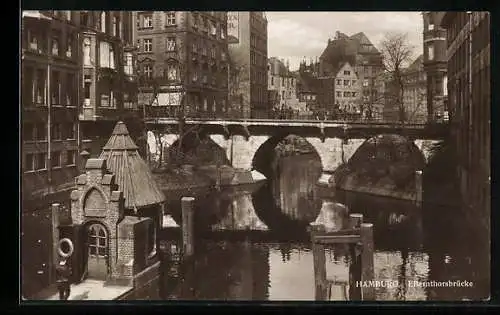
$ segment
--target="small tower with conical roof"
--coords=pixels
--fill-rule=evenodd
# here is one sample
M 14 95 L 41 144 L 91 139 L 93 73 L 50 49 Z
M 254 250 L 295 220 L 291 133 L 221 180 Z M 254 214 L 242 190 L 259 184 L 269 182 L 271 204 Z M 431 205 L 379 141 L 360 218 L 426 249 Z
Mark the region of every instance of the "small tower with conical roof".
M 139 155 L 138 148 L 131 138 L 124 123 L 119 121 L 98 159 L 92 158 L 87 161 L 84 173 L 76 178 L 77 188 L 71 192 L 71 223 L 74 231 L 72 239 L 75 249 L 73 265 L 81 266 L 79 279 L 89 278 L 107 283 L 120 284 L 131 287 L 135 290 L 140 289 L 137 285 L 142 285 L 152 279 L 158 278 L 160 264 L 157 253 L 157 236 L 163 214 L 164 195 L 155 182 L 146 163 Z

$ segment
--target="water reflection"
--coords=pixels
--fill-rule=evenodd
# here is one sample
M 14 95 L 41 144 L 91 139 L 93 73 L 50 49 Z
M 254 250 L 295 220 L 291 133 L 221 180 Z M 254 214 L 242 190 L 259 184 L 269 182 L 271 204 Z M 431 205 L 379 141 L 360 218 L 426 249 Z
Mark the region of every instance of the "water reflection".
M 220 213 L 237 212 L 248 213 L 251 208 L 283 242 L 239 241 L 226 240 L 222 242 L 205 240 L 197 244 L 195 263 L 183 274 L 184 280 L 169 298 L 205 300 L 314 300 L 315 290 L 312 254 L 304 226 L 315 219 L 321 206 L 328 199 L 320 198 L 314 185 L 317 178 L 314 164 L 299 156 L 285 159 L 280 163 L 279 178 L 271 181 L 255 192 L 243 192 L 223 201 L 217 203 Z M 441 300 L 479 299 L 489 296 L 489 256 L 475 252 L 475 245 L 467 246 L 467 237 L 461 237 L 457 231 L 453 232 L 447 230 L 451 224 L 442 224 L 437 228 L 431 225 L 439 220 L 424 217 L 425 213 L 441 214 L 440 209 L 418 209 L 411 203 L 353 193 L 337 192 L 333 200 L 346 204 L 352 212 L 363 213 L 367 221 L 374 223 L 375 249 L 374 265 L 375 280 L 389 280 L 394 285 L 378 287 L 375 292 L 377 300 L 384 301 Z M 336 246 L 326 249 L 327 267 L 327 278 L 337 281 L 330 294 L 330 300 L 354 299 L 355 289 L 349 286 L 350 259 L 344 246 Z M 432 281 L 465 280 L 474 282 L 474 286 L 469 288 L 424 287 L 415 284 Z M 446 239 L 442 237 L 444 231 L 450 238 Z M 207 209 L 208 205 L 204 204 L 203 209 Z

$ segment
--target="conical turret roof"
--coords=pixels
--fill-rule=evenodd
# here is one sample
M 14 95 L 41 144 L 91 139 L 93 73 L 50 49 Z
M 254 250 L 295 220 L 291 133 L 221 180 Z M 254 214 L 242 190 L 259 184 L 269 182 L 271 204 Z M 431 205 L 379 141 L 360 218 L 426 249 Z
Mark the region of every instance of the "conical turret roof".
M 155 181 L 149 167 L 139 154 L 137 146 L 130 136 L 127 127 L 123 122 L 119 121 L 116 125 L 107 143 L 103 148 L 100 158 L 106 160 L 108 170 L 115 175 L 115 181 L 119 188 L 123 193 L 125 200 L 125 208 L 130 209 L 136 209 L 147 206 L 161 203 L 166 200 L 165 196 Z

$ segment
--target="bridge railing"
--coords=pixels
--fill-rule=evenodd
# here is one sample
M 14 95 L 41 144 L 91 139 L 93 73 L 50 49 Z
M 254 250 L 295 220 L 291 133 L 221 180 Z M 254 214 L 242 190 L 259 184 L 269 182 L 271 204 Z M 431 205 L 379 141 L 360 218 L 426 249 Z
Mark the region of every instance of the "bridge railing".
M 274 121 L 278 120 L 282 121 L 323 122 L 358 124 L 399 124 L 422 125 L 430 123 L 448 123 L 443 119 L 438 119 L 431 122 L 423 119 L 410 119 L 403 122 L 399 119 L 384 117 L 369 117 L 354 113 L 304 113 L 285 111 L 278 111 L 260 112 L 259 115 L 251 115 L 251 117 L 245 117 L 242 113 L 233 111 L 229 112 L 220 111 L 196 110 L 183 111 L 181 107 L 177 106 L 148 106 L 146 109 L 146 120 L 165 119 L 178 119 L 182 118 L 196 120 L 236 120 L 259 121 Z

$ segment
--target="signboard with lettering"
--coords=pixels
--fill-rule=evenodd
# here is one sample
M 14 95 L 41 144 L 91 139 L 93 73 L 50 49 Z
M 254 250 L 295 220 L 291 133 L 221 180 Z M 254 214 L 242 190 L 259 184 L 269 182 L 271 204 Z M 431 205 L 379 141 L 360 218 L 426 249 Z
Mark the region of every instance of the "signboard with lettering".
M 228 43 L 239 43 L 239 12 L 233 12 L 229 11 L 231 12 L 227 12 L 227 27 Z

